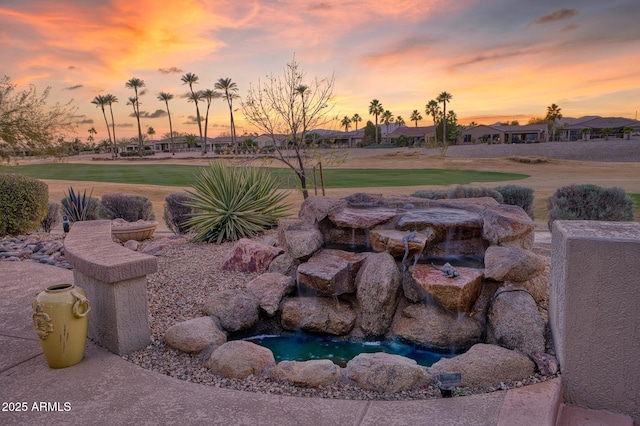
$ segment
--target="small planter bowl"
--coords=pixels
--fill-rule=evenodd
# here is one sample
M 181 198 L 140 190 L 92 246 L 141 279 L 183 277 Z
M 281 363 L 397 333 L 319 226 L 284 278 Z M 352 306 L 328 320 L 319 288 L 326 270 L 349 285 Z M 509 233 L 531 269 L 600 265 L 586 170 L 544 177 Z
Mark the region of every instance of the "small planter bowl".
M 159 223 L 155 221 L 146 221 L 140 220 L 136 222 L 128 222 L 122 219 L 114 219 L 112 222 L 112 229 L 111 227 L 112 236 L 122 242 L 130 240 L 142 241 L 151 237 L 155 231 Z

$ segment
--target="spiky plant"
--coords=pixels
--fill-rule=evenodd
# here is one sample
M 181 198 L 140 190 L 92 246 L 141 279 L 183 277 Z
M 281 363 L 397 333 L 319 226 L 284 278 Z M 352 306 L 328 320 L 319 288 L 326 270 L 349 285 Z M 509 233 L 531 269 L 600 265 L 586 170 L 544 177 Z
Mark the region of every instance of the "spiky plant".
M 73 187 L 69 187 L 68 194 L 60 201 L 63 209 L 63 213 L 71 223 L 78 221 L 94 220 L 98 218 L 99 200 L 91 196 L 93 191 L 93 189 L 88 197 L 85 189 L 82 196 L 74 191 Z
M 278 183 L 266 169 L 246 166 L 240 167 L 229 166 L 219 161 L 210 163 L 208 168 L 203 169 L 200 175 L 196 176 L 193 186 L 194 191 L 187 191 L 193 199 L 185 204 L 195 209 L 195 213 L 185 222 L 191 232 L 196 233 L 194 240 L 220 243 L 227 240 L 233 241 L 243 237 L 250 237 L 269 227 L 277 225 L 278 219 L 285 216 L 288 205 L 282 204 L 287 194 L 278 191 Z

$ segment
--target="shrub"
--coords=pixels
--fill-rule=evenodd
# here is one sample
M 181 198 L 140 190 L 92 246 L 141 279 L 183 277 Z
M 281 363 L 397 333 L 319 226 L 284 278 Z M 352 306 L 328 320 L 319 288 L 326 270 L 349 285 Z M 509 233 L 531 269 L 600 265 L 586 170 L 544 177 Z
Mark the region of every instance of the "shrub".
M 572 185 L 559 188 L 548 200 L 549 223 L 549 230 L 554 220 L 591 220 L 614 221 L 629 221 L 633 220 L 634 201 L 623 189 L 615 187 L 611 188 L 604 188 L 591 184 Z
M 226 240 L 236 240 L 242 237 L 249 237 L 269 227 L 276 225 L 279 218 L 284 216 L 288 206 L 281 204 L 287 194 L 277 192 L 278 188 L 277 182 L 267 169 L 252 167 L 232 167 L 218 161 L 211 163 L 209 167 L 202 170 L 200 175 L 195 177 L 194 192 L 188 191 L 194 200 L 186 204 L 196 209 L 194 215 L 185 222 L 190 231 L 196 233 L 195 240 L 219 243 Z
M 499 203 L 503 203 L 503 198 L 501 194 L 494 189 L 481 187 L 482 188 L 477 188 L 458 186 L 448 190 L 421 190 L 414 192 L 411 196 L 430 199 L 451 199 L 466 198 L 489 197 L 496 199 Z
M 61 202 L 63 213 L 68 219 L 70 223 L 81 221 L 96 220 L 99 218 L 100 200 L 90 195 L 87 198 L 86 189 L 81 197 L 79 193 L 77 195 L 72 187 L 70 187 L 67 196 L 62 199 Z
M 120 218 L 130 222 L 134 222 L 138 220 L 143 220 L 147 221 L 155 219 L 152 202 L 147 197 L 140 195 L 136 195 L 117 193 L 104 194 L 101 199 L 102 214 L 109 219 L 115 219 Z
M 185 204 L 185 203 L 194 201 L 192 197 L 185 193 L 171 193 L 165 198 L 164 213 L 163 218 L 168 228 L 175 234 L 185 234 L 189 231 L 185 221 L 191 217 L 194 212 L 193 208 Z
M 60 209 L 60 204 L 53 202 L 48 202 L 48 210 L 45 217 L 41 222 L 41 227 L 43 231 L 48 233 L 59 223 L 61 218 Z
M 506 186 L 496 187 L 495 190 L 501 194 L 505 204 L 520 206 L 533 220 L 534 216 L 533 208 L 534 194 L 534 189 L 515 185 L 508 185 Z
M 0 177 L 0 235 L 15 235 L 28 233 L 36 231 L 40 227 L 41 221 L 46 217 L 48 206 L 48 186 L 43 182 L 31 177 L 17 174 L 6 174 L 2 173 Z

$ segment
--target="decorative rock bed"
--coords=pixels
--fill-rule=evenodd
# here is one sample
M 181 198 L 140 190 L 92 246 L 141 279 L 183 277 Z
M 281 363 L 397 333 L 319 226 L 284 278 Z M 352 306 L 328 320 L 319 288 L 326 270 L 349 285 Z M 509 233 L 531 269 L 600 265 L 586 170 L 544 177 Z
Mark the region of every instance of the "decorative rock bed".
M 263 375 L 300 386 L 317 386 L 342 380 L 350 381 L 365 389 L 386 392 L 395 392 L 423 384 L 443 372 L 463 372 L 463 386 L 489 386 L 530 377 L 537 369 L 543 374 L 553 375 L 558 371 L 553 356 L 546 353 L 544 307 L 537 306 L 547 297 L 539 282 L 549 282 L 544 260 L 529 250 L 533 243 L 533 222 L 520 207 L 497 204 L 492 198 L 437 201 L 406 197 L 359 196 L 338 200 L 322 197 L 311 197 L 302 204 L 299 219 L 281 220 L 278 230 L 278 241 L 273 246 L 250 240 L 240 240 L 230 251 L 222 267 L 227 270 L 262 273 L 243 289 L 226 290 L 214 295 L 204 307 L 207 316 L 176 324 L 166 331 L 165 340 L 172 347 L 187 352 L 201 352 L 213 374 L 230 378 Z M 331 335 L 346 340 L 400 339 L 423 347 L 469 351 L 451 359 L 442 359 L 429 368 L 420 367 L 415 361 L 400 356 L 380 353 L 358 355 L 342 369 L 329 361 L 282 361 L 277 365 L 270 350 L 250 342 L 234 340 L 238 337 L 300 330 Z M 442 271 L 413 257 L 440 256 L 447 254 L 484 257 L 484 269 L 456 267 L 458 277 L 445 278 Z M 323 248 L 331 244 L 368 245 L 374 250 L 366 254 Z

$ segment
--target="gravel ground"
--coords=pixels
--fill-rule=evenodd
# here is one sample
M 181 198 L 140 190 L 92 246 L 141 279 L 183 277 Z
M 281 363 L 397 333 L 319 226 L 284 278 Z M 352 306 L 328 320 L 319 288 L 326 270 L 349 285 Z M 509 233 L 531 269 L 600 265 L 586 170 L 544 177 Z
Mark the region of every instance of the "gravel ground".
M 400 400 L 437 398 L 441 397 L 434 382 L 412 390 L 393 394 L 373 392 L 364 390 L 346 380 L 336 384 L 319 388 L 305 388 L 275 382 L 265 377 L 253 377 L 243 380 L 222 378 L 214 375 L 203 366 L 206 354 L 186 354 L 168 347 L 164 342 L 163 337 L 166 330 L 176 323 L 204 315 L 203 308 L 206 300 L 219 290 L 231 288 L 242 288 L 257 275 L 225 272 L 219 268 L 221 260 L 233 243 L 225 243 L 220 245 L 188 242 L 177 242 L 170 246 L 163 256 L 159 257 L 159 271 L 148 277 L 149 307 L 152 344 L 123 358 L 144 368 L 180 379 L 211 386 L 278 395 L 366 400 Z M 505 383 L 489 388 L 459 390 L 458 395 L 468 395 L 518 387 L 552 378 L 536 375 L 525 380 L 513 383 Z M 275 235 L 274 230 L 266 234 Z

